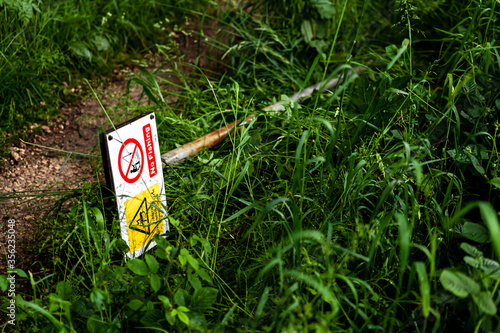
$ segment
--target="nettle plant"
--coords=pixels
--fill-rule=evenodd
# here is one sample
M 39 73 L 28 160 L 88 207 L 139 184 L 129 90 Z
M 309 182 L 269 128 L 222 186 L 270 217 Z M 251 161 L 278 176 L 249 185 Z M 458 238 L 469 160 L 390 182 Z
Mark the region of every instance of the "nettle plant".
M 500 266 L 498 262 L 490 258 L 484 257 L 483 252 L 476 247 L 467 243 L 461 243 L 460 248 L 469 255 L 464 256 L 464 261 L 470 266 L 469 275 L 449 269 L 444 269 L 440 275 L 440 281 L 444 288 L 460 298 L 464 298 L 471 296 L 473 301 L 481 311 L 488 315 L 495 315 L 497 311 L 497 307 L 491 298 L 494 296 L 500 281 Z
M 459 307 L 464 302 L 469 303 L 469 311 L 475 314 L 473 317 L 480 318 L 476 323 L 476 333 L 481 326 L 487 330 L 493 328 L 493 321 L 497 311 L 498 298 L 497 291 L 500 280 L 500 266 L 498 262 L 484 256 L 483 252 L 474 246 L 464 242 L 459 246 L 466 254 L 463 259 L 468 266 L 461 270 L 448 268 L 443 270 L 440 275 L 440 279 L 441 285 L 455 296 L 447 299 L 447 302 L 452 303 Z M 476 307 L 470 307 L 473 303 Z
M 467 311 L 471 313 L 471 318 L 478 319 L 473 322 L 476 332 L 480 329 L 487 331 L 494 329 L 495 325 L 498 304 L 500 300 L 500 296 L 497 291 L 500 283 L 500 264 L 495 260 L 484 254 L 478 247 L 482 247 L 498 254 L 500 250 L 499 231 L 497 214 L 490 206 L 483 202 L 470 204 L 460 211 L 455 218 L 459 217 L 475 206 L 479 206 L 482 216 L 487 228 L 480 224 L 468 221 L 457 225 L 453 230 L 455 234 L 482 245 L 475 246 L 466 242 L 460 243 L 460 248 L 464 253 L 463 261 L 467 264 L 455 267 L 442 269 L 439 277 L 441 285 L 452 294 L 447 297 L 444 293 L 442 299 L 447 299 L 442 303 L 448 303 L 455 307 L 459 308 L 466 304 Z
M 22 331 L 71 332 L 79 331 L 100 332 L 115 332 L 142 327 L 151 328 L 167 328 L 174 331 L 195 331 L 208 329 L 208 324 L 205 315 L 211 312 L 212 306 L 217 298 L 218 290 L 212 287 L 213 281 L 208 269 L 211 252 L 211 247 L 207 240 L 194 235 L 180 247 L 173 246 L 165 239 L 157 235 L 154 239 L 157 244 L 157 248 L 141 257 L 123 262 L 123 253 L 129 249 L 118 235 L 118 230 L 107 231 L 100 209 L 94 207 L 87 209 L 85 200 L 69 212 L 69 217 L 78 222 L 72 229 L 63 245 L 59 249 L 66 253 L 58 253 L 66 259 L 55 264 L 54 273 L 38 280 L 29 272 L 33 295 L 32 299 L 18 297 L 17 301 L 19 312 L 19 327 Z M 201 249 L 205 260 L 197 259 L 192 254 Z
M 208 272 L 203 261 L 199 259 L 195 259 L 187 248 L 176 248 L 163 238 L 156 234 L 155 239 L 158 247 L 155 252 L 158 258 L 168 261 L 166 265 L 160 265 L 155 257 L 147 253 L 143 259 L 133 259 L 127 262 L 127 267 L 135 274 L 135 278 L 149 285 L 154 293 L 147 296 L 143 293 L 133 296 L 127 307 L 135 313 L 139 312 L 141 318 L 140 322 L 146 326 L 157 327 L 169 326 L 174 329 L 182 331 L 186 329 L 201 330 L 207 327 L 207 321 L 203 312 L 209 311 L 217 298 L 218 289 L 203 286 L 202 280 L 206 284 L 212 285 L 213 281 Z M 191 245 L 202 244 L 205 250 L 210 251 L 210 245 L 206 240 L 194 235 L 191 239 Z M 156 306 L 160 302 L 160 307 Z

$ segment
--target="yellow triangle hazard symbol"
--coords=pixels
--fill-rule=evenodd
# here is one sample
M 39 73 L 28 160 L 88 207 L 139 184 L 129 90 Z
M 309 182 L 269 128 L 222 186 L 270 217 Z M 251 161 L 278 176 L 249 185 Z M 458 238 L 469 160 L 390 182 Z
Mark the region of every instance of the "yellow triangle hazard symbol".
M 127 200 L 124 204 L 127 224 L 129 245 L 130 252 L 132 253 L 146 244 L 151 241 L 156 234 L 162 234 L 164 231 L 164 221 L 162 220 L 163 214 L 161 211 L 161 201 L 160 197 L 159 184 L 157 183 L 133 197 Z

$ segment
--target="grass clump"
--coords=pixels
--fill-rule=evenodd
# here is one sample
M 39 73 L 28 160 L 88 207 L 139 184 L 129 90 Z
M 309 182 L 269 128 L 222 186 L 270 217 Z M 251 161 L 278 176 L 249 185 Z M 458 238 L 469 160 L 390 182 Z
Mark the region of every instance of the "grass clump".
M 175 24 L 183 24 L 191 12 L 178 9 L 175 16 L 172 11 L 174 5 L 184 5 L 192 10 L 205 7 L 203 2 L 184 1 L 180 2 L 164 1 L 71 1 L 62 3 L 51 1 L 28 0 L 16 1 L 5 0 L 0 3 L 1 16 L 0 27 L 0 50 L 2 57 L 0 64 L 0 116 L 4 119 L 1 129 L 4 134 L 0 139 L 2 148 L 0 154 L 4 155 L 9 144 L 14 139 L 25 136 L 25 131 L 34 123 L 45 122 L 59 113 L 59 109 L 72 99 L 70 87 L 76 85 L 82 77 L 101 75 L 109 72 L 113 66 L 129 62 L 134 58 L 139 56 L 139 51 L 147 49 L 156 43 L 165 43 L 169 40 L 166 29 Z M 170 46 L 175 50 L 175 45 L 171 41 Z
M 91 201 L 89 195 L 73 208 L 74 220 L 86 222 L 67 236 L 73 252 L 65 259 L 73 265 L 55 264 L 54 275 L 45 278 L 52 296 L 37 296 L 21 305 L 28 328 L 43 324 L 50 328 L 72 330 L 78 325 L 94 330 L 259 331 L 467 331 L 484 332 L 498 330 L 499 239 L 498 114 L 500 106 L 497 88 L 499 71 L 496 42 L 497 1 L 471 1 L 463 4 L 433 1 L 358 1 L 352 6 L 340 1 L 295 1 L 285 9 L 279 1 L 257 1 L 247 8 L 236 7 L 219 21 L 235 36 L 230 44 L 214 43 L 217 47 L 225 47 L 232 69 L 219 78 L 193 83 L 181 76 L 184 86 L 180 92 L 161 90 L 153 81 L 140 81 L 157 107 L 162 151 L 166 151 L 252 113 L 257 117 L 214 150 L 204 151 L 183 165 L 164 168 L 169 218 L 174 233 L 142 258 L 123 263 L 116 229 L 100 226 L 101 200 Z M 358 64 L 368 69 L 345 80 L 343 84 L 324 94 L 316 93 L 298 103 L 288 101 L 283 112 L 260 111 L 266 103 L 331 75 L 344 75 Z M 302 22 L 316 20 L 325 23 L 325 37 L 305 38 Z M 169 94 L 176 96 L 175 110 L 163 102 Z M 323 40 L 328 44 L 323 48 L 312 42 Z M 299 22 L 287 28 L 291 16 Z M 160 83 L 165 79 L 144 74 Z M 383 7 L 387 12 L 374 14 Z

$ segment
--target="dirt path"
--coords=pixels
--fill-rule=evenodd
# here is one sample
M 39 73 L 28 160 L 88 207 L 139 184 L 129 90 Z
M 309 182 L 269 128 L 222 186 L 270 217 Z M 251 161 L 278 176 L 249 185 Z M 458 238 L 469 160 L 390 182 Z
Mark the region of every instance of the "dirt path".
M 21 269 L 34 270 L 30 267 L 31 245 L 38 241 L 34 238 L 37 234 L 38 222 L 51 212 L 55 201 L 72 189 L 77 189 L 91 182 L 101 181 L 94 173 L 94 167 L 98 161 L 100 155 L 97 142 L 98 127 L 108 128 L 107 119 L 95 98 L 90 96 L 64 108 L 61 115 L 49 125 L 40 126 L 35 123 L 32 127 L 32 133 L 29 144 L 21 141 L 15 143 L 11 148 L 11 157 L 0 171 L 0 191 L 2 204 L 0 208 L 0 253 L 4 254 L 7 237 L 7 221 L 13 218 L 16 222 L 15 230 L 16 236 L 16 262 Z M 106 88 L 99 93 L 103 99 L 103 103 L 111 110 L 125 96 L 128 68 L 115 71 L 115 77 L 107 80 Z M 138 102 L 141 88 L 132 85 L 131 100 Z M 6 269 L 5 254 L 0 259 L 0 272 L 4 273 Z M 74 88 L 74 92 L 78 93 L 78 88 Z M 98 157 L 83 156 L 90 155 Z
M 12 146 L 10 159 L 0 169 L 0 274 L 5 274 L 7 266 L 6 252 L 8 221 L 12 219 L 16 221 L 15 227 L 16 239 L 16 266 L 21 269 L 37 272 L 37 250 L 32 247 L 44 236 L 38 232 L 39 222 L 53 210 L 54 203 L 69 191 L 87 186 L 97 182 L 104 183 L 104 178 L 95 174 L 96 166 L 99 162 L 100 154 L 97 140 L 99 127 L 110 129 L 109 121 L 94 96 L 90 94 L 86 98 L 64 108 L 60 116 L 48 125 L 40 126 L 36 124 L 32 126 L 29 144 L 19 141 Z M 142 69 L 153 71 L 166 60 L 156 55 L 150 55 L 134 67 L 115 69 L 112 76 L 100 81 L 100 85 L 92 86 L 116 124 L 136 116 L 119 104 L 127 99 L 126 92 L 127 84 L 133 73 L 137 73 Z M 202 44 L 198 44 L 199 25 L 186 23 L 186 26 L 192 33 L 174 35 L 179 45 L 181 59 L 184 64 L 195 64 L 204 68 L 213 69 L 220 53 L 214 52 L 209 41 L 216 35 L 217 27 L 215 23 L 205 24 L 203 28 Z M 142 87 L 134 83 L 130 84 L 129 103 L 147 104 L 147 98 L 141 98 Z M 194 66 L 180 66 L 187 76 L 193 73 Z M 84 87 L 79 86 L 72 89 L 72 93 L 79 94 Z M 175 81 L 175 76 L 168 79 Z M 91 155 L 98 157 L 84 156 Z

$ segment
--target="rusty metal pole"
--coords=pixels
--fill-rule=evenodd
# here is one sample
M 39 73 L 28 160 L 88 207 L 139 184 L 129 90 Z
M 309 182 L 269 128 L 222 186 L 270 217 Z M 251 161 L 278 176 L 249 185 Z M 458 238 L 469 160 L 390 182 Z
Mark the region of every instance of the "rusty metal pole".
M 216 145 L 226 137 L 234 128 L 237 125 L 241 126 L 255 119 L 255 115 L 251 114 L 242 120 L 236 121 L 231 123 L 182 146 L 161 155 L 162 162 L 169 165 L 182 163 L 186 159 L 195 155 L 201 150 L 210 148 Z M 321 82 L 311 86 L 293 95 L 290 99 L 295 102 L 300 102 L 301 98 L 309 96 L 316 90 L 321 90 L 321 92 L 332 89 L 342 82 L 343 77 L 339 76 L 327 82 Z M 264 108 L 263 111 L 281 111 L 285 109 L 283 101 L 280 101 Z M 359 74 L 367 69 L 362 67 L 361 67 L 357 67 L 349 71 L 345 77 L 349 77 L 354 73 Z

